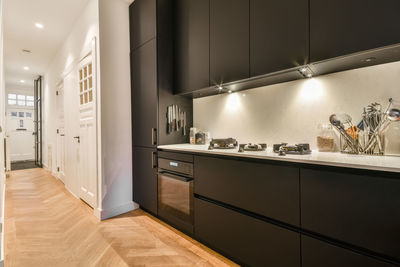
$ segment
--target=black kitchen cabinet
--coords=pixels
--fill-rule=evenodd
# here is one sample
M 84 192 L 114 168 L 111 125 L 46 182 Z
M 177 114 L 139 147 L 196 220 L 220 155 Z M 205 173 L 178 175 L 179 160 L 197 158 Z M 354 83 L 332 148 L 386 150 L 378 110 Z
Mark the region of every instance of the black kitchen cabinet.
M 196 198 L 195 201 L 195 237 L 206 244 L 241 264 L 248 266 L 254 266 L 295 267 L 300 266 L 300 234 L 265 222 Z
M 310 0 L 310 51 L 311 61 L 314 62 L 343 55 L 393 44 L 400 43 L 400 18 L 399 14 L 400 6 L 400 1 L 396 0 L 385 0 L 381 1 L 371 0 L 338 0 L 334 1 L 330 0 Z
M 250 76 L 257 76 L 303 65 L 308 63 L 308 0 L 250 0 Z
M 365 267 L 394 267 L 394 265 L 384 262 L 378 260 L 337 246 L 306 236 L 302 235 L 301 239 L 302 263 L 302 267 L 352 267 L 360 266 Z
M 174 8 L 175 16 L 175 39 L 174 43 L 175 67 L 175 93 L 185 93 L 210 86 L 209 85 L 210 76 L 209 71 L 209 22 L 209 0 L 176 0 Z
M 299 226 L 300 221 L 299 198 L 299 169 L 294 167 L 280 166 L 261 163 L 249 162 L 227 159 L 221 159 L 209 157 L 195 156 L 195 193 L 199 195 L 268 217 L 277 220 L 294 225 Z
M 141 207 L 154 214 L 157 214 L 157 166 L 156 151 L 155 149 L 147 148 L 135 147 L 133 150 L 133 198 L 135 202 L 140 204 Z
M 249 0 L 210 0 L 210 85 L 214 85 L 244 79 L 249 77 Z
M 400 179 L 380 177 L 377 175 L 355 174 L 343 172 L 325 171 L 306 169 L 301 169 L 300 174 L 301 186 L 301 224 L 304 229 L 363 248 L 400 260 L 400 233 L 399 229 L 400 221 Z
M 157 127 L 158 123 L 157 118 L 158 93 L 157 80 L 157 54 L 156 39 L 153 39 L 132 52 L 132 94 L 133 144 L 134 146 L 151 147 L 156 147 L 157 143 Z
M 156 36 L 156 0 L 146 0 L 144 1 L 134 1 L 130 7 L 130 31 L 131 47 L 131 51 L 142 45 Z

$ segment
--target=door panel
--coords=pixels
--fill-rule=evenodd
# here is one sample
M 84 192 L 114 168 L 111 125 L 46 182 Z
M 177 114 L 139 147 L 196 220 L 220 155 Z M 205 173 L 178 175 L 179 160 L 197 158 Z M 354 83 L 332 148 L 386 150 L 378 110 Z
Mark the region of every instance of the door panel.
M 251 76 L 256 76 L 307 64 L 308 58 L 308 0 L 250 0 L 250 66 Z
M 157 186 L 157 178 L 156 157 L 155 159 L 156 150 L 154 149 L 134 147 L 133 150 L 133 195 L 134 201 L 140 205 L 141 207 L 154 214 L 157 214 L 157 193 L 158 195 Z
M 210 85 L 212 85 L 244 79 L 249 77 L 249 0 L 210 0 Z
M 90 54 L 79 63 L 79 85 L 77 88 L 79 91 L 79 142 L 80 146 L 79 161 L 79 180 L 80 184 L 79 197 L 94 208 L 96 207 L 97 187 L 97 142 L 96 119 L 96 101 L 97 97 L 96 76 L 96 70 L 95 66 L 94 55 Z
M 79 82 L 78 73 L 78 65 L 63 79 L 65 102 L 69 104 L 65 106 L 65 184 L 68 189 L 72 191 L 75 195 L 79 195 L 79 181 L 78 177 L 79 163 L 79 145 L 78 141 L 75 137 L 80 135 L 79 131 L 80 127 L 79 122 L 79 93 L 78 86 Z
M 58 124 L 57 128 L 56 155 L 56 159 L 57 177 L 65 184 L 65 131 L 64 126 L 65 128 L 64 107 L 64 91 L 62 85 L 58 88 L 56 97 L 57 119 L 57 124 Z
M 132 115 L 133 121 L 132 125 L 133 129 L 133 146 L 156 147 L 157 141 L 157 135 L 155 131 L 157 128 L 158 97 L 157 92 L 157 59 L 156 40 L 154 39 L 133 52 L 132 61 Z
M 10 161 L 13 162 L 17 161 L 34 160 L 35 158 L 35 146 L 34 125 L 32 115 L 33 117 L 33 110 L 19 109 L 13 110 L 7 110 L 7 133 L 9 137 L 9 143 Z M 27 117 L 27 113 L 31 113 L 31 117 Z M 11 116 L 11 113 L 17 114 L 17 116 Z

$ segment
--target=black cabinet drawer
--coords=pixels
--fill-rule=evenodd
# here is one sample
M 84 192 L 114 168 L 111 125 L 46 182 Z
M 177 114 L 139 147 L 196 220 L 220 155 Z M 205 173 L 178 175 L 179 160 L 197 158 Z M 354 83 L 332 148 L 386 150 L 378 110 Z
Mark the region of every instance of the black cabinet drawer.
M 133 197 L 134 201 L 140 205 L 141 207 L 154 214 L 157 214 L 157 180 L 156 157 L 156 150 L 148 148 L 140 148 L 136 147 L 138 148 L 133 148 Z
M 400 1 L 396 0 L 385 0 L 381 1 L 371 0 L 310 0 L 310 51 L 311 61 L 313 62 L 361 51 L 398 43 L 400 42 L 400 18 L 399 14 L 400 8 Z
M 363 255 L 357 253 L 340 247 L 335 246 L 307 236 L 303 236 L 301 237 L 302 262 L 302 267 L 359 267 L 393 267 L 394 265 Z
M 202 196 L 222 202 L 268 217 L 298 226 L 299 224 L 299 169 L 294 167 L 279 166 L 253 162 L 199 156 L 195 156 L 195 169 L 194 173 L 195 181 L 195 193 Z
M 301 183 L 301 224 L 303 228 L 339 240 L 389 256 L 400 259 L 400 233 L 399 229 L 400 223 L 400 179 L 394 179 L 372 176 L 360 175 L 338 172 L 333 172 L 305 169 L 301 169 L 300 175 Z
M 178 153 L 166 151 L 158 151 L 158 157 L 161 158 L 175 160 L 177 160 L 192 163 L 193 163 L 194 159 L 194 157 L 192 154 Z
M 297 233 L 233 211 L 211 203 L 195 198 L 195 237 L 213 248 L 217 250 L 241 264 L 248 266 L 254 266 L 295 267 L 300 266 L 300 235 Z

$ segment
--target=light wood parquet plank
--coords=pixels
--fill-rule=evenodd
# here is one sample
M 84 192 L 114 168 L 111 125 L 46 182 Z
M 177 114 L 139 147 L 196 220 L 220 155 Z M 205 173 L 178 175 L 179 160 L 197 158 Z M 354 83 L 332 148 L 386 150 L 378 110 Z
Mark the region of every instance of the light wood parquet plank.
M 94 217 L 93 212 L 86 204 L 71 195 L 60 181 L 52 177 L 50 173 L 42 169 L 15 170 L 6 181 L 5 226 L 5 266 L 69 266 L 187 266 L 238 266 L 230 261 L 142 210 L 138 210 L 100 222 Z

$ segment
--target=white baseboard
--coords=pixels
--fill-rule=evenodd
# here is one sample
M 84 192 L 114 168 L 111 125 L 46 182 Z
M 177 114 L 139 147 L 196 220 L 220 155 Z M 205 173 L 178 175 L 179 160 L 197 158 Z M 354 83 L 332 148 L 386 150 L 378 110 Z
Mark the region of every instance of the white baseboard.
M 139 205 L 136 203 L 132 201 L 131 201 L 129 202 L 128 202 L 119 206 L 109 209 L 100 209 L 98 208 L 94 209 L 94 215 L 101 220 L 103 220 L 120 215 L 139 208 Z

